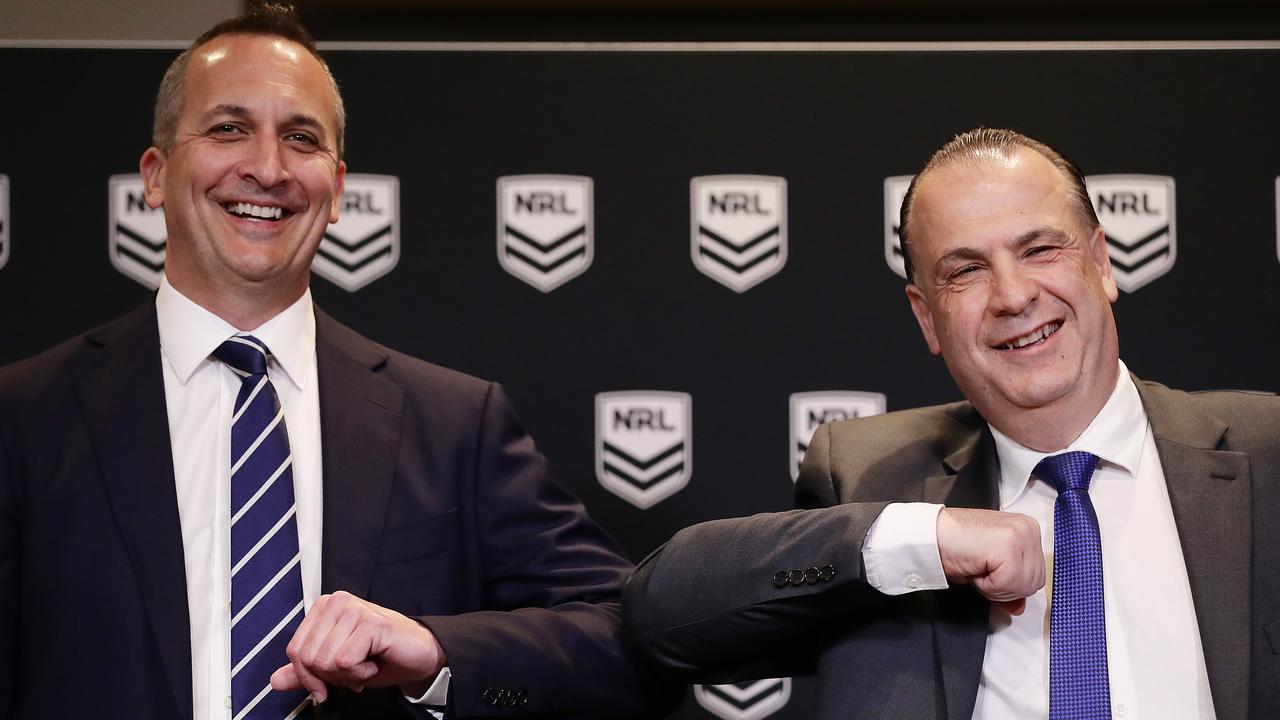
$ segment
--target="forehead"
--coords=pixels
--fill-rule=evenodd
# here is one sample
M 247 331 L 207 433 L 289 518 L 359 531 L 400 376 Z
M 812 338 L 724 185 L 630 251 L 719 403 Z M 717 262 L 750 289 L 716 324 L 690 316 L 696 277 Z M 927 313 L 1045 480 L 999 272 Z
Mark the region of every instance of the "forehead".
M 961 158 L 929 171 L 920 181 L 913 207 L 914 231 L 912 241 L 916 251 L 924 254 L 958 243 L 978 243 L 985 239 L 1006 240 L 1036 226 L 1061 226 L 1074 218 L 1070 186 L 1062 172 L 1047 159 L 1032 150 L 1020 149 L 1007 153 L 994 153 L 975 158 Z M 1059 227 L 1065 231 L 1073 228 Z
M 218 37 L 198 48 L 189 61 L 184 84 L 183 118 L 196 117 L 221 104 L 247 108 L 252 112 L 264 112 L 274 109 L 285 109 L 291 114 L 300 113 L 313 114 L 331 123 L 335 100 L 326 72 L 319 62 L 305 47 L 284 37 L 232 34 Z

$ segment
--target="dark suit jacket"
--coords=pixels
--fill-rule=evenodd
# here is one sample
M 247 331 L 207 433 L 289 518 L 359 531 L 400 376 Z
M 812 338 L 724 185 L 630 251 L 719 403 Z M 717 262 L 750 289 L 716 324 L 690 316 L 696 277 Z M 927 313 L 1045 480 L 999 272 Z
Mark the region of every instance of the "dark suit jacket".
M 631 566 L 578 502 L 550 480 L 546 462 L 516 420 L 500 387 L 387 350 L 317 312 L 317 348 L 323 463 L 322 592 L 343 590 L 420 619 L 438 636 L 452 669 L 451 716 L 608 717 L 641 713 L 646 693 L 622 649 L 618 597 Z M 88 717 L 169 720 L 192 717 L 192 685 L 186 584 L 154 303 L 31 359 L 0 369 L 0 718 Z M 338 693 L 319 710 L 322 718 L 410 717 L 394 688 L 358 694 Z M 490 688 L 528 697 L 522 705 L 496 708 L 483 700 Z
M 796 490 L 800 510 L 706 523 L 683 530 L 641 564 L 624 594 L 624 617 L 641 645 L 661 664 L 689 680 L 712 682 L 817 673 L 821 719 L 892 718 L 970 720 L 974 708 L 988 629 L 989 604 L 968 586 L 890 598 L 866 584 L 860 551 L 868 528 L 889 501 L 926 501 L 961 507 L 998 508 L 998 457 L 987 424 L 968 403 L 955 403 L 822 426 L 810 445 Z M 1218 720 L 1261 720 L 1280 717 L 1280 398 L 1239 393 L 1186 394 L 1157 385 L 1137 382 L 1156 440 L 1186 563 Z M 774 582 L 776 573 L 830 566 L 834 570 L 796 585 Z

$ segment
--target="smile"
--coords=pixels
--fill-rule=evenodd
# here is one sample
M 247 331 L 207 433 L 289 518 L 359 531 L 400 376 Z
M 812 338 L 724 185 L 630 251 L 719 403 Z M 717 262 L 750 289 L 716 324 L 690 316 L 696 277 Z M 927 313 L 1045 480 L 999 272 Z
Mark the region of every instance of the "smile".
M 998 345 L 997 347 L 1004 350 L 1021 348 L 1038 343 L 1042 342 L 1055 333 L 1061 326 L 1060 322 L 1055 321 L 1042 326 L 1028 334 L 1014 339 L 1009 342 Z
M 224 210 L 229 213 L 238 217 L 273 221 L 280 220 L 287 212 L 281 207 L 263 206 L 242 202 L 230 202 L 223 205 Z

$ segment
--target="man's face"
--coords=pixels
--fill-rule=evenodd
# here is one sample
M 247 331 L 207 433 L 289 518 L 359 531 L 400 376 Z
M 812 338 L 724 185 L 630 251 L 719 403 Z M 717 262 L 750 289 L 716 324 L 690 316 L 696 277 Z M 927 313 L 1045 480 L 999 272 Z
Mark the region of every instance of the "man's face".
M 1003 156 L 984 157 L 975 163 L 963 160 L 935 169 L 921 179 L 913 207 L 911 247 L 917 270 L 906 292 L 931 352 L 941 353 L 961 392 L 991 421 L 1017 422 L 1024 411 L 1052 407 L 1071 419 L 1092 418 L 1113 391 L 1118 364 L 1118 340 L 1110 305 L 1117 297 L 1102 230 L 1086 228 L 1072 206 L 1067 178 L 1046 159 L 1029 149 Z
M 336 221 L 345 168 L 336 155 L 337 133 L 333 94 L 322 66 L 302 46 L 282 38 L 246 35 L 225 35 L 202 46 L 192 55 L 186 72 L 183 102 L 172 149 L 166 153 L 151 147 L 140 160 L 150 206 L 164 206 L 168 235 L 166 270 L 172 284 L 199 302 L 228 293 L 283 292 L 300 296 L 309 281 L 310 264 L 327 224 Z

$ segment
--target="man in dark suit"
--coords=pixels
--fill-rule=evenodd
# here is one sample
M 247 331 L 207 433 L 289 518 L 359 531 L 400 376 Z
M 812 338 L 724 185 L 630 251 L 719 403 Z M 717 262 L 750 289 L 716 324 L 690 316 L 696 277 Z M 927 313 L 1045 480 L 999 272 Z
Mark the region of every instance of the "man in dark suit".
M 1263 720 L 1280 712 L 1280 405 L 1274 396 L 1233 393 L 1187 394 L 1135 379 L 1120 361 L 1111 304 L 1117 297 L 1104 237 L 1077 168 L 1045 144 L 1011 131 L 981 129 L 962 134 L 941 148 L 915 178 L 902 209 L 902 237 L 910 281 L 906 292 L 928 346 L 944 360 L 967 401 L 822 426 L 813 438 L 798 480 L 795 511 L 705 523 L 684 530 L 643 562 L 624 593 L 624 617 L 641 646 L 658 662 L 688 679 L 710 683 L 816 672 L 821 718 L 1203 718 Z
M 0 371 L 0 718 L 82 717 L 159 719 L 577 717 L 654 716 L 672 695 L 643 679 L 624 653 L 617 599 L 631 566 L 578 502 L 557 486 L 498 386 L 419 361 L 370 342 L 312 307 L 308 287 L 310 262 L 343 188 L 343 108 L 333 79 L 291 11 L 270 6 L 213 28 L 173 63 L 158 95 L 154 143 L 140 160 L 149 205 L 164 208 L 169 235 L 166 277 L 155 300 L 120 319 Z

